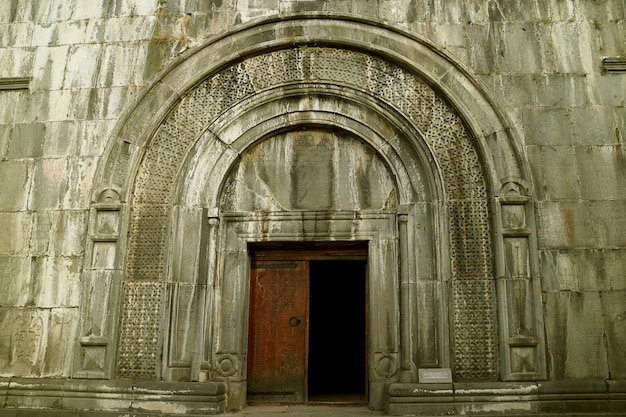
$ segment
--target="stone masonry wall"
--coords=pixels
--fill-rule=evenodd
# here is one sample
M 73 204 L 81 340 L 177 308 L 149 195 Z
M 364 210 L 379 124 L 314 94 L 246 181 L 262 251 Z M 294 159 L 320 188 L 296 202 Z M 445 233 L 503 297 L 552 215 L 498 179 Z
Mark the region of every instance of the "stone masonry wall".
M 486 86 L 524 142 L 520 144 L 530 163 L 536 200 L 536 215 L 550 379 L 626 379 L 626 188 L 622 182 L 626 175 L 626 74 L 602 72 L 602 57 L 626 56 L 626 4 L 619 0 L 129 0 L 5 0 L 0 3 L 0 78 L 31 77 L 29 90 L 0 91 L 0 376 L 69 376 L 77 332 L 80 295 L 79 279 L 84 260 L 88 213 L 94 174 L 116 122 L 151 78 L 180 53 L 236 25 L 267 16 L 296 13 L 337 13 L 377 21 L 422 36 L 445 48 Z

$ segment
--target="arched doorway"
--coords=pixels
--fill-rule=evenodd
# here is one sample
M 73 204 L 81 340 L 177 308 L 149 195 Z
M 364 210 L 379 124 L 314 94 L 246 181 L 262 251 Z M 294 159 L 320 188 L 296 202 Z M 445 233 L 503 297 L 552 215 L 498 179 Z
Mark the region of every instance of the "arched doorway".
M 349 126 L 350 121 L 337 115 L 332 125 L 317 108 L 323 97 L 298 98 L 298 106 L 306 106 L 309 110 L 280 116 L 292 121 L 288 130 L 259 126 L 254 130 L 260 140 L 250 141 L 242 134 L 237 140 L 251 143 L 232 164 L 221 191 L 219 225 L 216 231 L 219 243 L 215 298 L 229 301 L 215 306 L 212 357 L 227 357 L 227 367 L 214 369 L 212 379 L 223 378 L 235 369 L 240 381 L 232 381 L 254 401 L 263 400 L 302 401 L 310 398 L 308 383 L 319 384 L 321 379 L 346 379 L 345 370 L 331 366 L 329 358 L 321 376 L 309 381 L 306 367 L 315 343 L 305 342 L 315 330 L 302 316 L 302 324 L 292 329 L 303 338 L 301 343 L 290 340 L 273 347 L 265 361 L 275 362 L 277 356 L 294 365 L 275 366 L 273 370 L 260 370 L 249 363 L 257 353 L 246 349 L 258 347 L 249 339 L 255 337 L 258 329 L 245 327 L 255 316 L 255 287 L 247 287 L 258 282 L 260 271 L 278 281 L 291 282 L 301 276 L 301 290 L 307 294 L 315 289 L 312 273 L 317 266 L 313 262 L 328 258 L 328 245 L 332 243 L 336 252 L 355 244 L 361 245 L 357 256 L 369 261 L 362 275 L 362 291 L 367 287 L 372 295 L 360 300 L 368 306 L 367 323 L 361 342 L 369 347 L 361 370 L 370 369 L 363 383 L 362 400 L 367 392 L 371 402 L 382 408 L 385 384 L 399 373 L 399 269 L 397 261 L 399 254 L 397 219 L 399 184 L 389 167 L 390 162 L 370 145 L 382 140 L 377 132 L 353 121 L 351 131 L 342 126 L 341 119 Z M 282 246 L 283 252 L 300 248 L 288 261 L 296 268 L 281 268 L 269 272 L 258 267 L 250 247 L 262 248 Z M 290 310 L 294 303 L 281 301 L 284 294 L 276 285 L 273 292 L 263 292 L 263 297 L 279 297 L 273 305 L 283 304 Z M 306 312 L 316 311 L 310 296 L 300 295 L 299 302 Z M 333 357 L 344 358 L 355 354 L 338 346 Z M 276 320 L 267 320 L 261 326 L 270 327 L 265 334 L 275 334 L 271 325 Z M 356 252 L 348 250 L 346 259 L 355 260 Z M 366 353 L 364 345 L 356 356 Z M 290 323 L 285 324 L 285 331 L 291 331 Z M 283 312 L 272 311 L 272 318 Z M 236 123 L 246 122 L 243 115 Z M 249 370 L 261 374 L 246 375 Z M 276 381 L 278 373 L 284 383 Z M 293 369 L 278 372 L 288 366 Z M 305 313 L 293 314 L 296 318 Z
M 367 337 L 369 328 L 367 278 L 367 242 L 314 242 L 302 243 L 286 242 L 278 244 L 256 244 L 251 249 L 251 277 L 248 340 L 247 379 L 247 401 L 298 401 L 366 404 L 368 399 L 368 348 Z M 329 378 L 329 370 L 341 371 L 341 378 Z
M 377 303 L 372 305 L 368 354 L 370 404 L 384 409 L 387 387 L 396 382 L 417 383 L 417 368 L 451 368 L 456 380 L 530 380 L 543 377 L 544 367 L 531 205 L 527 189 L 528 173 L 506 120 L 469 74 L 443 52 L 424 40 L 375 24 L 338 17 L 299 18 L 295 17 L 249 25 L 192 51 L 162 74 L 122 120 L 99 171 L 99 187 L 94 193 L 89 250 L 94 261 L 84 269 L 85 288 L 94 288 L 98 276 L 109 276 L 113 313 L 121 304 L 121 319 L 93 304 L 85 304 L 75 375 L 158 380 L 208 380 L 228 386 L 230 408 L 239 408 L 245 403 L 250 244 L 281 241 L 368 241 L 368 284 L 376 287 Z M 307 131 L 320 135 L 339 132 L 352 145 L 315 148 L 328 154 L 314 162 L 302 151 L 300 168 L 261 174 L 250 157 L 252 171 L 240 171 L 241 164 L 264 143 L 278 144 L 268 153 L 276 160 L 286 161 L 288 136 Z M 102 358 L 100 369 L 85 369 L 83 357 L 97 348 Z M 372 169 L 348 168 L 336 161 L 372 162 Z M 115 234 L 99 232 L 115 222 Z

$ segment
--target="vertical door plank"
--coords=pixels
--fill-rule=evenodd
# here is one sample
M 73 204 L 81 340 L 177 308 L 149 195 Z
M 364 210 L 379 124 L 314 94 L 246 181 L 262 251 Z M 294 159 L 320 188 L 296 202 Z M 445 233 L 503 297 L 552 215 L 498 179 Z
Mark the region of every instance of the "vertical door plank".
M 248 399 L 270 401 L 306 401 L 306 378 L 308 319 L 307 305 L 308 301 L 308 261 L 255 261 L 252 263 L 248 363 Z

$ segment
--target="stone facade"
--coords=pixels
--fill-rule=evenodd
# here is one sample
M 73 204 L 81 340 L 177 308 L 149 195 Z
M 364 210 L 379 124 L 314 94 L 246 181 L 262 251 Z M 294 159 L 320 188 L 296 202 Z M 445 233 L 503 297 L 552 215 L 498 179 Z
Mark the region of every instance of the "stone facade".
M 391 414 L 579 412 L 616 413 L 626 412 L 626 189 L 619 180 L 626 175 L 626 6 L 623 1 L 383 0 L 103 0 L 10 0 L 0 3 L 0 228 L 6 235 L 0 242 L 0 389 L 3 399 L 0 415 L 48 409 L 203 414 L 239 409 L 245 405 L 251 247 L 360 243 L 366 246 L 368 300 L 367 380 L 370 406 Z M 450 370 L 453 382 L 427 384 L 419 380 L 419 369 Z M 341 370 L 332 371 L 328 378 L 341 378 Z

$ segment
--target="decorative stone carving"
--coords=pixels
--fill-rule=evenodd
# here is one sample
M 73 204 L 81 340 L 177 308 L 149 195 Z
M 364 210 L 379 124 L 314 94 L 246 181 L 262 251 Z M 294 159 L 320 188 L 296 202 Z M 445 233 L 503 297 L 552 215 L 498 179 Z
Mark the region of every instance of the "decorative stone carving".
M 238 371 L 239 367 L 239 362 L 236 355 L 232 354 L 222 354 L 217 357 L 215 367 L 220 375 L 220 376 L 224 377 L 228 377 L 234 375 Z
M 43 323 L 41 318 L 35 310 L 26 310 L 16 318 L 13 324 L 11 348 L 11 355 L 9 363 L 12 366 L 18 363 L 29 367 L 34 365 L 39 356 L 43 327 Z
M 422 81 L 404 68 L 371 55 L 341 49 L 316 47 L 298 47 L 274 51 L 244 59 L 208 78 L 186 94 L 154 136 L 139 172 L 136 185 L 129 241 L 128 274 L 130 280 L 162 280 L 165 269 L 165 246 L 171 197 L 178 169 L 199 134 L 220 114 L 234 104 L 270 88 L 274 88 L 291 83 L 318 83 L 343 85 L 388 104 L 404 114 L 424 135 L 441 168 L 449 205 L 452 279 L 488 279 L 493 278 L 486 188 L 477 154 L 458 115 Z M 492 331 L 472 339 L 464 338 L 462 343 L 479 346 L 475 352 L 493 351 L 495 344 L 495 327 L 492 322 L 489 326 Z M 455 322 L 454 332 L 462 331 L 460 322 Z M 458 292 L 460 298 L 474 297 Z M 495 369 L 495 362 L 488 367 Z
M 543 331 L 543 326 L 538 314 L 540 308 L 538 304 L 540 288 L 535 257 L 535 239 L 532 233 L 532 220 L 530 200 L 525 194 L 526 187 L 515 181 L 507 181 L 502 188 L 499 200 L 499 219 L 501 237 L 498 246 L 502 259 L 498 273 L 497 286 L 501 295 L 499 299 L 500 337 L 501 343 L 506 347 L 502 350 L 503 374 L 507 380 L 534 380 L 543 378 L 545 365 L 542 353 L 543 349 L 541 335 Z
M 378 376 L 382 378 L 391 378 L 396 374 L 397 370 L 397 355 L 392 353 L 377 353 L 375 356 L 375 370 Z
M 120 342 L 118 350 L 118 374 L 121 378 L 156 379 L 159 374 L 158 367 L 158 361 L 161 356 L 162 340 L 160 336 L 163 310 L 163 299 L 164 287 L 162 283 L 142 282 L 125 282 L 123 288 L 123 313 L 120 331 Z

